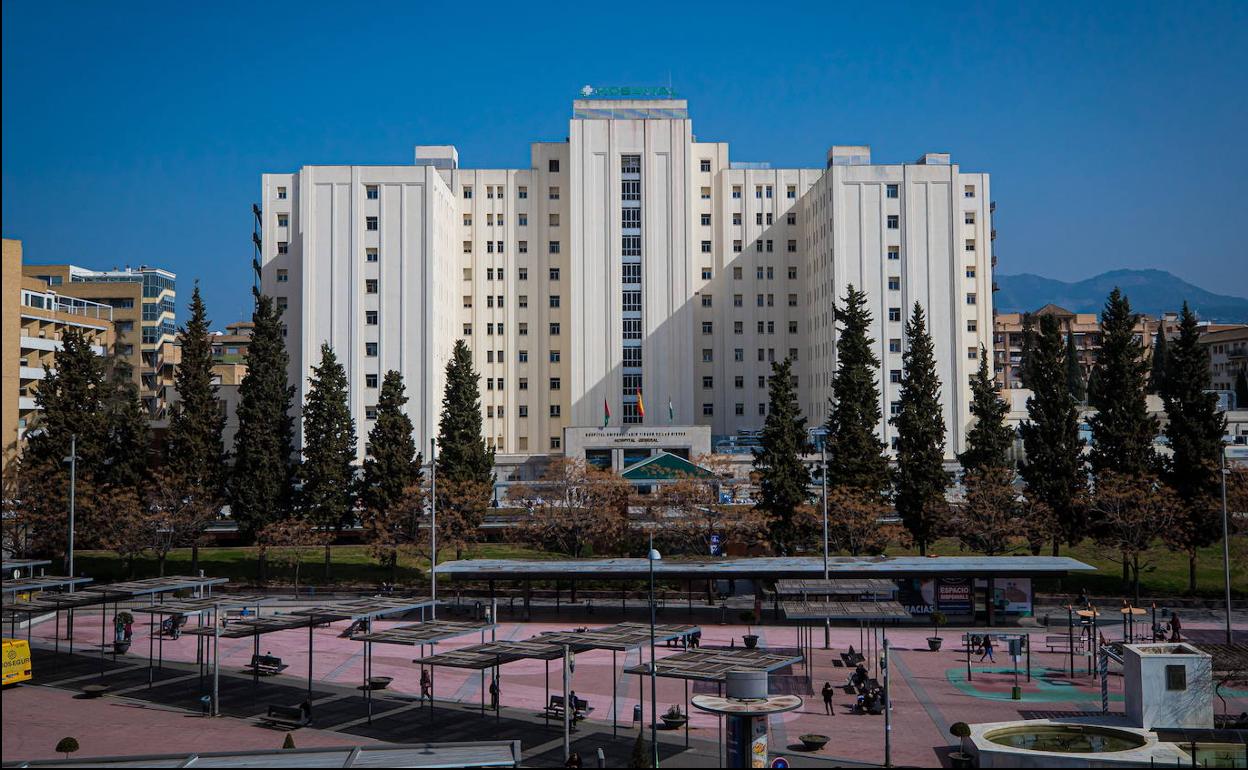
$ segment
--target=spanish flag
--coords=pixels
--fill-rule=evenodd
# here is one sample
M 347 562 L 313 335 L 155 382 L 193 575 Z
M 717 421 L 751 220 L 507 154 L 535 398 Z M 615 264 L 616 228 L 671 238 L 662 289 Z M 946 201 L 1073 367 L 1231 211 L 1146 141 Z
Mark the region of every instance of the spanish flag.
M 642 397 L 642 392 L 640 388 L 637 388 L 636 392 L 637 398 L 637 409 L 639 417 L 644 420 L 645 416 L 645 409 Z
M 609 405 L 607 399 L 604 398 L 603 428 L 608 427 L 611 415 Z

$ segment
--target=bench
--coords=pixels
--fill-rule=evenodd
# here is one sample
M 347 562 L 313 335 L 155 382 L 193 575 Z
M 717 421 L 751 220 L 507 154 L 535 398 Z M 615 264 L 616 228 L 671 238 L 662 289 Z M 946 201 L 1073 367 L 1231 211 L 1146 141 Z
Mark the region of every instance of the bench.
M 266 716 L 259 718 L 260 723 L 269 726 L 297 729 L 309 725 L 311 721 L 311 705 L 307 701 L 295 706 L 287 706 L 272 704 L 268 706 Z
M 279 674 L 290 666 L 283 663 L 280 658 L 272 655 L 264 654 L 266 655 L 253 655 L 250 662 L 245 667 L 257 674 L 266 676 Z
M 565 710 L 565 698 L 561 695 L 551 695 L 549 702 L 544 711 L 547 715 L 558 718 L 563 718 Z M 590 713 L 594 710 L 586 700 L 578 697 L 574 699 L 574 708 L 570 716 L 574 722 L 584 719 Z
M 1050 652 L 1071 652 L 1070 644 L 1073 638 L 1065 635 L 1051 635 L 1045 637 L 1045 644 Z M 1077 635 L 1073 637 L 1074 649 L 1075 653 L 1084 651 L 1084 639 Z

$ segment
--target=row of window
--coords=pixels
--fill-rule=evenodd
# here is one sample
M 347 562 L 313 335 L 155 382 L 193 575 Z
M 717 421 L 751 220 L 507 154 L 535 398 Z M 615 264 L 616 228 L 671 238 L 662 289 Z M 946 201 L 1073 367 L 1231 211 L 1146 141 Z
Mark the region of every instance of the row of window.
M 495 193 L 496 188 L 493 186 L 486 186 L 486 198 L 491 199 L 497 198 L 502 199 L 505 194 L 505 187 L 500 184 L 497 188 L 497 196 Z M 548 200 L 560 200 L 560 186 L 548 186 Z M 519 186 L 517 189 L 517 198 L 523 200 L 528 199 L 528 190 L 527 186 Z M 464 186 L 462 189 L 462 197 L 465 199 L 473 199 L 473 186 Z M 550 161 L 554 164 L 558 161 Z
M 489 308 L 505 308 L 505 295 L 486 295 L 486 306 Z M 549 307 L 553 309 L 561 308 L 561 295 L 549 295 L 548 299 Z M 471 309 L 473 306 L 473 295 L 463 295 L 462 300 L 463 309 Z M 518 303 L 520 308 L 528 308 L 528 299 L 527 295 L 520 295 Z
M 501 322 L 495 323 L 491 322 L 486 324 L 486 332 L 487 336 L 492 336 L 496 334 L 501 336 L 505 335 L 505 324 Z M 548 326 L 548 331 L 550 335 L 557 336 L 561 334 L 561 324 L 558 322 L 551 322 Z M 528 336 L 529 330 L 528 323 L 522 322 L 517 324 L 517 334 L 520 336 Z M 462 327 L 462 336 L 469 337 L 473 335 L 473 327 L 471 323 L 464 323 Z

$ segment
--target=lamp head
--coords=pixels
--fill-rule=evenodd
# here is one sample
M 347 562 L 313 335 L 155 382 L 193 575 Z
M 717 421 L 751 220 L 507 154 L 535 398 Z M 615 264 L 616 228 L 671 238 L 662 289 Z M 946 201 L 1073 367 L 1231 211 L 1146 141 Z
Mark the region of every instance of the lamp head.
M 649 560 L 654 561 L 661 560 L 661 554 L 656 549 L 651 548 L 648 555 Z

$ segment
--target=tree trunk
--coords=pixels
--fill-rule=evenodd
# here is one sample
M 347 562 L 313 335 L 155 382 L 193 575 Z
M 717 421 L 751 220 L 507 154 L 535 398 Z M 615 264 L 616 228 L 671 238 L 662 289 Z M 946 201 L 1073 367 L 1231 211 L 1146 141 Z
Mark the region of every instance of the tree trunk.
M 398 553 L 396 552 L 390 555 L 390 573 L 391 581 L 390 579 L 391 586 L 395 586 L 397 584 L 398 562 Z
M 257 582 L 262 585 L 266 583 L 267 579 L 267 559 L 264 552 L 259 552 L 257 558 Z
M 1130 572 L 1130 567 L 1128 557 L 1125 550 L 1121 552 L 1121 570 L 1122 572 L 1121 587 L 1123 591 L 1127 590 L 1131 583 Z
M 1196 552 L 1194 549 L 1189 552 L 1189 578 L 1188 595 L 1196 595 L 1197 585 L 1196 569 L 1197 557 Z
M 1060 538 L 1054 538 L 1052 546 L 1052 556 L 1057 558 L 1060 554 Z
M 190 576 L 197 576 L 199 572 L 199 546 L 197 542 L 192 545 L 191 573 L 190 571 Z
M 1140 577 L 1139 554 L 1137 551 L 1132 557 L 1134 578 L 1134 600 L 1136 605 L 1138 606 L 1140 599 Z
M 331 580 L 331 546 L 326 543 L 324 554 L 324 576 L 327 583 Z
M 575 578 L 571 580 L 570 591 L 570 600 L 574 605 L 577 600 L 577 583 Z
M 926 540 L 920 539 L 918 542 L 920 556 L 926 556 L 926 549 L 927 545 Z
M 167 553 L 161 553 L 158 558 L 158 577 L 164 577 L 165 573 L 165 569 L 167 557 Z

